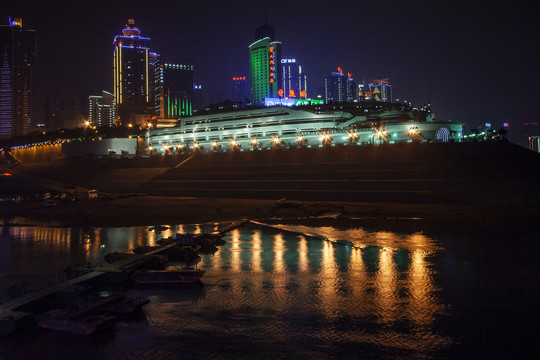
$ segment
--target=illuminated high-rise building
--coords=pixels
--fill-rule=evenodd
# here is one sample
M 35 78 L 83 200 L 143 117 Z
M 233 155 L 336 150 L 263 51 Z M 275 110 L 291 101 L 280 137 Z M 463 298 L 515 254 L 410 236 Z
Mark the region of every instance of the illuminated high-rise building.
M 392 87 L 389 83 L 389 78 L 384 79 L 377 79 L 372 81 L 369 85 L 369 91 L 371 99 L 381 102 L 393 102 L 392 91 Z
M 357 84 L 358 98 L 359 101 L 363 101 L 366 100 L 366 93 L 365 86 L 364 82 Z
M 233 100 L 237 103 L 241 103 L 242 105 L 246 105 L 250 95 L 248 81 L 245 76 L 236 76 L 232 78 L 233 94 Z
M 324 99 L 325 103 L 336 102 L 352 102 L 357 101 L 358 97 L 358 92 L 356 83 L 352 77 L 352 76 L 349 72 L 345 75 L 341 67 L 338 67 L 337 72 L 332 72 L 331 76 L 325 78 Z
M 74 101 L 72 98 L 65 98 L 57 95 L 55 96 L 49 96 L 45 98 L 44 117 L 44 126 L 47 131 L 67 128 L 74 124 L 76 120 L 81 118 L 80 114 L 75 110 Z M 78 126 L 81 126 L 80 120 Z
M 332 72 L 331 76 L 325 78 L 324 91 L 324 99 L 325 103 L 338 102 L 343 102 L 344 96 L 344 75 L 342 70 L 338 67 L 338 72 Z
M 265 24 L 255 30 L 255 35 L 256 41 L 249 46 L 250 62 L 250 93 L 252 105 L 264 105 L 264 99 L 277 97 L 280 84 L 282 78 L 281 71 L 281 43 L 274 40 L 274 31 L 271 25 Z
M 0 137 L 7 138 L 28 133 L 34 117 L 33 96 L 32 90 L 33 86 L 33 75 L 36 64 L 36 34 L 34 30 L 24 29 L 22 25 L 22 19 L 9 17 L 9 25 L 0 25 Z
M 136 123 L 142 120 L 150 119 L 154 111 L 154 71 L 152 59 L 156 55 L 150 52 L 150 38 L 140 36 L 141 32 L 135 24 L 134 19 L 129 19 L 125 29 L 124 27 L 121 35 L 117 35 L 114 39 L 114 93 L 120 124 Z
M 205 109 L 210 103 L 205 90 L 201 84 L 194 84 L 193 87 L 193 104 L 194 112 Z
M 358 86 L 357 84 L 350 73 L 348 73 L 347 76 L 346 85 L 345 83 L 346 91 L 346 102 L 354 102 L 358 101 Z
M 99 127 L 112 127 L 115 122 L 115 111 L 114 96 L 111 92 L 103 91 L 101 96 L 89 96 L 88 100 L 89 102 L 89 108 L 88 112 L 89 116 L 88 120 L 92 124 Z
M 161 56 L 157 56 L 155 66 L 155 115 L 158 121 L 158 125 L 161 123 L 170 123 L 174 125 L 181 117 L 193 115 L 193 93 L 194 89 L 193 80 L 193 76 L 194 68 L 192 60 L 185 60 L 177 62 L 170 62 Z
M 281 88 L 283 92 L 281 97 L 296 98 L 307 98 L 307 76 L 302 73 L 302 68 L 296 61 L 296 59 L 281 59 L 281 71 L 282 75 L 281 84 Z

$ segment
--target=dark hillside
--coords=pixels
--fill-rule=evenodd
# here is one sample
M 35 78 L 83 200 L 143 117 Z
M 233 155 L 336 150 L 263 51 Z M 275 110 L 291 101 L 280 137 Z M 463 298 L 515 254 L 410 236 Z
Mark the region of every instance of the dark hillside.
M 154 156 L 147 158 L 121 159 L 102 159 L 82 158 L 42 164 L 22 164 L 18 170 L 30 175 L 112 192 L 141 192 L 153 195 L 209 197 L 339 201 L 400 203 L 467 203 L 506 204 L 535 203 L 540 202 L 540 155 L 507 142 L 491 143 L 428 143 L 349 147 L 334 147 L 311 149 L 278 149 L 270 151 L 241 151 L 221 153 L 197 154 L 178 167 L 189 155 Z

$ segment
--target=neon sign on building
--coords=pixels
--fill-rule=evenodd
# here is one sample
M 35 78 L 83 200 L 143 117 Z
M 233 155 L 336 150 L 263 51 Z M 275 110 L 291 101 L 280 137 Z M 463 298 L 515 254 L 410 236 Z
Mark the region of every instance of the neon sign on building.
M 317 105 L 325 104 L 322 99 L 305 99 L 283 98 L 265 98 L 265 106 L 269 107 L 270 106 L 285 106 L 289 107 L 294 106 Z

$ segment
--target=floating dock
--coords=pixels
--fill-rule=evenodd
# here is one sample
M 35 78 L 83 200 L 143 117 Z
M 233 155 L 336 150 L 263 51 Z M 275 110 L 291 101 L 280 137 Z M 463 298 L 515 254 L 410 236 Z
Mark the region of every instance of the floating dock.
M 128 274 L 151 260 L 153 255 L 158 255 L 166 250 L 178 245 L 180 243 L 176 241 L 172 243 L 146 253 L 130 256 L 110 264 L 106 264 L 94 267 L 88 272 L 82 275 L 35 292 L 32 292 L 4 303 L 0 306 L 0 327 L 4 326 L 11 328 L 12 321 L 18 319 L 23 314 L 30 315 L 16 310 L 20 308 L 37 301 L 50 295 L 84 283 L 90 281 L 98 279 L 110 273 L 124 273 Z M 250 220 L 243 220 L 234 222 L 221 228 L 211 234 L 222 236 L 226 233 L 246 224 Z M 206 235 L 202 233 L 200 236 Z

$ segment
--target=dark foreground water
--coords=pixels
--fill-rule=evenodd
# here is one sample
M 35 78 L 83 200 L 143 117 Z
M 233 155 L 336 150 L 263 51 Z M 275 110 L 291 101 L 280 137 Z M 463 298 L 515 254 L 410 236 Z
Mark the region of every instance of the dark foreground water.
M 132 288 L 127 295 L 148 297 L 151 301 L 144 309 L 144 318 L 118 321 L 111 330 L 89 337 L 83 337 L 39 329 L 15 333 L 0 339 L 0 359 L 181 359 L 186 358 L 217 359 L 222 358 L 245 359 L 263 358 L 312 359 L 370 358 L 381 359 L 442 358 L 533 358 L 536 354 L 538 291 L 538 244 L 532 225 L 458 224 L 447 222 L 427 222 L 413 219 L 359 220 L 314 219 L 272 222 L 275 228 L 250 224 L 228 234 L 224 245 L 214 255 L 204 255 L 199 265 L 207 271 L 202 285 L 171 288 Z M 93 229 L 86 237 L 82 229 L 15 226 L 2 226 L 0 240 L 0 292 L 15 283 L 28 283 L 35 288 L 56 281 L 55 276 L 69 265 L 99 262 L 106 253 L 154 243 L 161 237 L 142 228 L 115 228 Z M 162 236 L 168 236 L 173 232 L 198 232 L 211 230 L 215 224 L 174 226 Z M 354 246 L 321 240 L 320 236 L 333 240 L 349 240 Z

